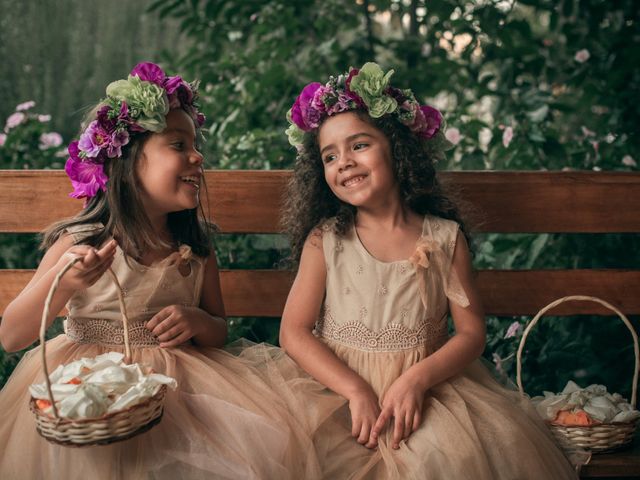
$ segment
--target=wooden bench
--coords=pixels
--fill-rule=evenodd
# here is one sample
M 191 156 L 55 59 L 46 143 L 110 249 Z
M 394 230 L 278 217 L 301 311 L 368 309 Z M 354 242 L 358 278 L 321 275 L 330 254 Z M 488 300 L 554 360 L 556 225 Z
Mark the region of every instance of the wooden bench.
M 474 206 L 478 217 L 484 220 L 473 227 L 476 232 L 516 233 L 640 233 L 640 210 L 636 207 L 640 194 L 640 174 L 616 172 L 448 172 L 440 174 L 442 182 L 458 189 L 463 200 Z M 640 270 L 481 270 L 478 274 L 478 282 L 488 315 L 533 315 L 552 300 L 566 295 L 579 294 L 601 297 L 617 306 L 628 315 L 640 314 Z M 224 233 L 278 233 L 278 211 L 289 171 L 206 171 L 206 177 L 211 213 Z M 81 208 L 81 202 L 66 197 L 70 188 L 66 175 L 60 171 L 0 171 L 0 232 L 29 233 L 40 231 L 55 220 L 72 215 Z M 221 270 L 222 289 L 228 316 L 280 317 L 292 278 L 291 272 L 274 270 Z M 582 478 L 640 478 L 640 446 L 619 453 L 597 456 L 583 469 Z M 0 270 L 0 313 L 30 279 L 33 270 Z M 564 303 L 554 311 L 553 315 L 596 314 L 611 314 L 597 303 Z

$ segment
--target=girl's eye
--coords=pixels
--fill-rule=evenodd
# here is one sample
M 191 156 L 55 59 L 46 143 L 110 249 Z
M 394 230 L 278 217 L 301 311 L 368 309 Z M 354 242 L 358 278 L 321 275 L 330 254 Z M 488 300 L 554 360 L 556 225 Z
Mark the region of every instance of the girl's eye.
M 172 143 L 172 146 L 178 150 L 183 150 L 184 148 L 184 143 L 182 142 L 176 142 Z
M 369 145 L 365 143 L 358 143 L 353 146 L 354 150 L 358 150 L 363 148 Z
M 335 154 L 329 154 L 324 157 L 324 162 L 325 164 L 330 162 L 334 160 L 336 158 Z

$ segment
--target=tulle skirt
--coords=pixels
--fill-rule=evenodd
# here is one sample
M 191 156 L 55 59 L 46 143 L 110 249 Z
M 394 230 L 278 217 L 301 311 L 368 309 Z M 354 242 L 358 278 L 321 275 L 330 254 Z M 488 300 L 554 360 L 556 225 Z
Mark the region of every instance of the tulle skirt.
M 169 390 L 166 395 L 164 415 L 160 423 L 149 431 L 131 439 L 109 445 L 78 448 L 59 446 L 48 442 L 37 434 L 33 415 L 28 409 L 29 384 L 45 381 L 38 347 L 26 354 L 0 393 L 0 478 L 5 479 L 208 479 L 307 479 L 320 478 L 320 469 L 310 437 L 310 430 L 289 413 L 289 407 L 250 361 L 218 349 L 187 346 L 173 349 L 149 348 L 133 348 L 133 361 L 150 365 L 155 371 L 174 377 L 178 383 L 177 391 Z M 118 348 L 72 342 L 63 334 L 47 343 L 47 355 L 50 368 L 84 357 L 92 357 Z
M 389 427 L 380 438 L 378 449 L 371 450 L 357 443 L 351 435 L 350 414 L 346 400 L 324 389 L 308 376 L 303 375 L 292 360 L 279 349 L 263 345 L 240 349 L 237 353 L 256 365 L 262 376 L 275 385 L 292 412 L 303 413 L 300 422 L 305 422 L 305 429 L 313 433 L 316 452 L 322 467 L 322 477 L 328 479 L 510 480 L 534 480 L 577 479 L 577 474 L 555 442 L 548 428 L 540 419 L 531 403 L 516 391 L 504 389 L 480 361 L 475 361 L 462 373 L 432 388 L 425 396 L 422 425 L 396 450 L 391 448 L 392 431 Z M 396 378 L 427 354 L 424 348 L 394 352 L 366 352 L 326 340 L 330 348 L 351 368 L 362 376 L 381 399 Z

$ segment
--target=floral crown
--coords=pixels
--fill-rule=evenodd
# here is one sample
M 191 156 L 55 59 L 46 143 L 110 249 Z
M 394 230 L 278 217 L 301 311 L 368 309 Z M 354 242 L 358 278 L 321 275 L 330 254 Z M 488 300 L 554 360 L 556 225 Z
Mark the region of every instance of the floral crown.
M 303 143 L 305 133 L 317 129 L 325 118 L 342 112 L 354 110 L 365 110 L 373 119 L 389 114 L 393 115 L 419 137 L 430 140 L 439 132 L 443 121 L 441 113 L 436 109 L 428 105 L 420 105 L 411 90 L 407 89 L 402 90 L 389 85 L 389 81 L 394 72 L 392 69 L 385 74 L 378 64 L 369 61 L 359 69 L 351 68 L 347 75 L 331 76 L 325 86 L 317 82 L 311 83 L 304 88 L 287 114 L 290 125 L 286 132 L 291 145 L 298 146 Z
M 106 190 L 107 176 L 104 170 L 104 161 L 109 158 L 119 158 L 122 154 L 122 147 L 128 144 L 132 135 L 141 132 L 162 132 L 166 127 L 166 116 L 172 108 L 182 108 L 189 114 L 199 128 L 205 121 L 204 115 L 198 111 L 197 98 L 197 83 L 189 84 L 179 76 L 168 77 L 158 65 L 148 62 L 137 64 L 126 80 L 118 80 L 109 84 L 106 89 L 106 98 L 102 100 L 96 109 L 96 117 L 85 129 L 78 140 L 71 142 L 68 148 L 69 157 L 65 166 L 65 170 L 70 179 L 74 189 L 70 196 L 76 198 L 90 198 L 95 196 L 99 190 Z

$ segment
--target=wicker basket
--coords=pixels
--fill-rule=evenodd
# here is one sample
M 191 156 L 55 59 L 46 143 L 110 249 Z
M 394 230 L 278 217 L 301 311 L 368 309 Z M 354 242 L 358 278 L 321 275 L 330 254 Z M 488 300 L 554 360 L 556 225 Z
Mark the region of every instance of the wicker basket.
M 162 385 L 158 392 L 150 398 L 140 403 L 116 412 L 112 412 L 96 418 L 80 419 L 70 419 L 60 417 L 53 398 L 46 357 L 46 343 L 45 339 L 46 321 L 49 315 L 50 305 L 53 296 L 59 285 L 61 277 L 82 258 L 76 257 L 69 262 L 56 276 L 45 301 L 40 331 L 41 355 L 45 380 L 53 415 L 46 414 L 36 406 L 36 400 L 32 397 L 30 401 L 30 408 L 35 416 L 37 432 L 49 441 L 61 445 L 78 447 L 96 445 L 104 445 L 128 439 L 136 435 L 147 431 L 159 422 L 163 413 L 163 403 L 166 390 L 166 386 Z M 130 362 L 131 353 L 128 329 L 128 319 L 121 287 L 113 271 L 109 267 L 108 272 L 116 285 L 123 321 L 125 352 L 124 362 Z
M 623 447 L 631 443 L 636 429 L 637 421 L 626 423 L 606 423 L 589 426 L 561 426 L 546 421 L 557 440 L 563 445 L 582 448 L 593 453 L 600 453 L 609 452 Z M 517 384 L 521 394 L 524 394 L 521 375 L 522 367 L 522 355 L 527 337 L 534 326 L 546 312 L 562 303 L 569 301 L 590 301 L 598 303 L 617 314 L 627 327 L 631 333 L 634 345 L 635 361 L 632 388 L 632 395 L 630 404 L 634 409 L 636 405 L 636 399 L 640 357 L 637 334 L 627 318 L 622 312 L 607 302 L 596 297 L 575 295 L 561 298 L 551 303 L 539 311 L 524 331 L 517 353 Z

